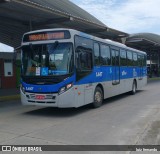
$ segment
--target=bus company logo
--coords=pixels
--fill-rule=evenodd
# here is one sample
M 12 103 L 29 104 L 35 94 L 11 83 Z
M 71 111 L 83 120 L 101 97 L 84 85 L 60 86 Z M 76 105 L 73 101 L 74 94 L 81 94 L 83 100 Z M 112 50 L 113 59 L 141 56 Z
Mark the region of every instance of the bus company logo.
M 135 69 L 133 69 L 133 76 L 136 77 L 137 75 L 137 73 Z
M 104 72 L 96 72 L 96 77 L 102 77 L 103 73 Z
M 110 68 L 110 74 L 112 74 L 112 68 Z
M 11 146 L 2 146 L 2 151 L 12 151 L 12 150 Z
M 127 72 L 123 71 L 122 72 L 122 76 L 128 75 L 127 74 Z
M 33 91 L 33 87 L 26 87 L 26 90 L 29 91 Z

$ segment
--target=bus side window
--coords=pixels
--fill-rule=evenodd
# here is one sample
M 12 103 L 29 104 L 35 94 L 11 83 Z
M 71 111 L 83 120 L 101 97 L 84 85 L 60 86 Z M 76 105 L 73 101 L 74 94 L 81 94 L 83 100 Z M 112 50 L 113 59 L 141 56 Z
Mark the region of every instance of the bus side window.
M 94 62 L 95 66 L 99 66 L 100 64 L 100 48 L 98 43 L 94 43 Z
M 100 46 L 101 50 L 101 64 L 104 65 L 111 65 L 111 59 L 110 50 L 109 46 L 105 45 L 102 45 Z
M 147 59 L 146 61 L 147 57 L 148 56 L 144 55 L 143 66 L 146 67 L 147 63 L 146 64 Z
M 78 54 L 78 63 L 77 64 L 80 71 L 91 71 L 92 69 L 92 54 L 91 50 L 81 47 L 78 47 L 76 51 Z
M 83 37 L 79 36 L 75 36 L 75 40 L 76 52 L 76 66 L 79 72 L 86 71 L 88 70 L 90 72 L 92 70 L 93 64 L 93 41 L 90 39 Z M 84 74 L 83 75 L 84 77 Z
M 137 66 L 138 64 L 138 60 L 137 53 L 133 53 L 133 66 Z
M 142 55 L 141 58 L 142 63 L 141 61 L 143 67 L 144 65 L 145 67 L 145 55 Z
M 132 52 L 131 51 L 127 51 L 127 65 L 129 66 L 133 66 L 133 59 Z
M 125 50 L 121 49 L 120 52 L 120 62 L 121 66 L 127 66 L 126 52 Z
M 138 66 L 142 66 L 141 57 L 141 55 L 138 55 Z
M 77 65 L 77 71 L 76 80 L 78 81 L 91 73 L 93 67 L 92 60 L 93 56 L 92 55 L 92 50 L 88 48 L 81 47 L 77 47 L 76 51 L 77 59 L 76 57 Z

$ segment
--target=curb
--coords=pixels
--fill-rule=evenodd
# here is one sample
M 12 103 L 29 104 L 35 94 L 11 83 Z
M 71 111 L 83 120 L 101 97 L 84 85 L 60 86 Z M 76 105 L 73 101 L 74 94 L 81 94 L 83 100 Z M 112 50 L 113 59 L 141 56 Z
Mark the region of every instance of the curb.
M 151 81 L 160 80 L 160 77 L 155 77 L 157 78 L 148 78 L 148 81 Z
M 0 102 L 8 101 L 21 99 L 20 98 L 20 95 L 18 95 L 20 94 L 16 95 L 2 96 L 0 98 Z
M 150 78 L 146 81 L 149 83 L 155 82 L 159 82 L 160 80 L 160 78 L 156 77 L 158 78 Z

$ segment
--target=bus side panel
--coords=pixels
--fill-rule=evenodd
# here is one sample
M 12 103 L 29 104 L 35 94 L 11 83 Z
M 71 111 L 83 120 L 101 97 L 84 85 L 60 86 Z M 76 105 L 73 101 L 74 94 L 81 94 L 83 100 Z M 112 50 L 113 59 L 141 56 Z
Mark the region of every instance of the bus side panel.
M 104 98 L 108 98 L 114 96 L 130 91 L 132 86 L 131 86 L 133 82 L 133 79 L 125 79 L 121 80 L 119 84 L 115 85 L 113 85 L 111 81 L 103 83 L 103 86 L 105 83 L 104 92 Z
M 85 85 L 83 84 L 81 85 L 77 85 L 73 86 L 75 87 L 75 93 L 74 91 L 75 97 L 75 107 L 79 107 L 85 105 L 84 103 L 85 97 L 85 93 L 84 89 Z
M 140 90 L 147 84 L 147 76 L 143 77 L 140 81 L 140 79 L 137 79 L 137 89 Z
M 114 85 L 112 79 L 112 74 L 111 67 L 109 66 L 105 67 L 104 66 L 97 68 L 95 66 L 93 72 L 89 75 L 83 78 L 79 81 L 77 82 L 75 86 L 79 87 L 77 91 L 75 91 L 75 99 L 76 107 L 77 107 L 88 104 L 93 102 L 94 91 L 97 85 L 100 84 L 103 86 L 104 92 L 104 99 L 117 95 L 128 92 L 132 90 L 132 85 L 135 78 L 137 82 L 137 89 L 141 89 L 147 82 L 147 79 L 145 74 L 144 72 L 143 79 L 141 80 L 139 80 L 139 73 L 138 75 L 139 68 L 135 67 L 130 67 L 124 66 L 126 67 L 120 67 L 120 83 Z
M 86 84 L 85 87 L 84 92 L 85 90 L 84 94 L 85 92 L 85 104 L 88 104 L 93 102 L 94 90 L 95 85 L 94 87 L 93 84 Z
M 148 68 L 144 67 L 142 69 L 142 74 L 138 76 L 137 83 L 137 89 L 139 90 L 143 88 L 147 83 L 147 69 Z M 138 68 L 138 69 L 140 73 L 140 69 L 142 68 Z
M 63 108 L 76 107 L 76 104 L 74 91 L 74 87 L 72 87 L 72 88 L 63 93 L 59 95 L 61 97 L 58 97 L 58 102 L 57 100 L 58 104 L 58 107 Z
M 109 97 L 113 96 L 113 94 L 114 90 L 112 85 L 112 81 L 106 81 L 108 82 L 104 82 L 102 83 L 104 90 L 104 99 L 108 98 Z

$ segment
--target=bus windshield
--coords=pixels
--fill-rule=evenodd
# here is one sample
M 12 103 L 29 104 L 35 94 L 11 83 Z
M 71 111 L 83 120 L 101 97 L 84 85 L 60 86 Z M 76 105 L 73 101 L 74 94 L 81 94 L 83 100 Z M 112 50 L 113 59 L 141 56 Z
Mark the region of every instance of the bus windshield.
M 50 44 L 32 45 L 32 44 L 25 46 L 22 47 L 22 75 L 25 76 L 48 76 L 63 75 L 71 73 L 73 70 L 73 48 L 72 43 L 62 43 L 56 42 L 52 44 Z

